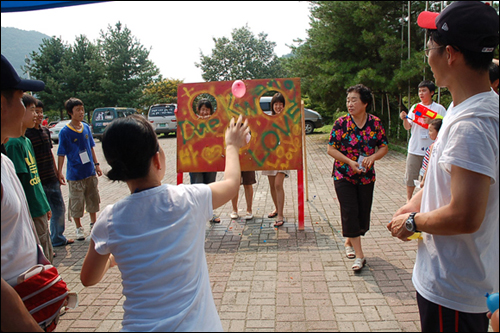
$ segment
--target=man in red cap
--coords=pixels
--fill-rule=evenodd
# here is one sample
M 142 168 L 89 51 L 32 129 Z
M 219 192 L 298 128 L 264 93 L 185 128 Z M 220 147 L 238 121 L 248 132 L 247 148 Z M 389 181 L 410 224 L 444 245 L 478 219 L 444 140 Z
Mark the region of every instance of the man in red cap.
M 426 186 L 394 214 L 392 221 L 387 226 L 393 236 L 405 241 L 416 231 L 422 232 L 423 239 L 419 241 L 417 255 L 412 279 L 416 290 L 422 331 L 488 331 L 488 323 L 485 293 L 498 292 L 499 282 L 498 266 L 499 254 L 499 97 L 490 87 L 488 69 L 499 40 L 499 17 L 494 9 L 480 1 L 456 1 L 440 13 L 422 12 L 418 19 L 419 26 L 431 31 L 426 51 L 437 86 L 448 88 L 453 99 L 445 117 L 428 166 Z

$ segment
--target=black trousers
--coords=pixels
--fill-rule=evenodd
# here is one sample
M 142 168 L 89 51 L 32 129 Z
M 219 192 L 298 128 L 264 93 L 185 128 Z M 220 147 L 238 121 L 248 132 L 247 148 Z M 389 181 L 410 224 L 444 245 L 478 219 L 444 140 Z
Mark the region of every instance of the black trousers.
M 357 185 L 350 182 L 345 179 L 335 180 L 334 184 L 336 192 L 340 205 L 343 236 L 351 238 L 362 236 L 369 230 L 370 225 L 372 201 L 373 201 L 374 182 L 366 185 Z
M 486 313 L 468 313 L 456 311 L 434 303 L 429 301 L 424 298 L 417 292 L 417 302 L 419 310 L 422 332 L 488 332 L 489 320 L 486 316 Z

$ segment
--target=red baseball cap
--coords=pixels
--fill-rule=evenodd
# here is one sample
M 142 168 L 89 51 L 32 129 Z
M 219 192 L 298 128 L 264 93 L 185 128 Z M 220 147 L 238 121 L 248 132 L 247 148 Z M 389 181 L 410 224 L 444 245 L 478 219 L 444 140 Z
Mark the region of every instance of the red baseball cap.
M 425 11 L 418 16 L 417 23 L 421 28 L 433 30 L 437 30 L 444 39 L 448 45 L 454 45 L 460 48 L 475 52 L 489 53 L 493 52 L 498 45 L 499 41 L 499 17 L 495 10 L 490 6 L 479 1 L 455 1 L 440 13 Z

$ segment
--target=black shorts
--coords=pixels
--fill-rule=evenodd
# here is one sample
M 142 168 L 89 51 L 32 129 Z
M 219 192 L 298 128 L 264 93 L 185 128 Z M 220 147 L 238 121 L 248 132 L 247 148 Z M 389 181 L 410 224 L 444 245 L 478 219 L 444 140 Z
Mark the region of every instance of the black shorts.
M 252 185 L 256 183 L 256 175 L 255 171 L 242 171 L 241 174 L 241 184 L 244 185 Z
M 336 192 L 340 205 L 343 236 L 351 238 L 362 236 L 370 229 L 371 208 L 373 199 L 374 183 L 363 185 L 357 185 L 350 182 L 345 179 L 335 180 L 334 184 Z
M 419 310 L 421 326 L 421 332 L 488 332 L 489 320 L 486 316 L 486 313 L 467 313 L 454 310 L 434 303 L 427 300 L 417 292 L 417 302 Z

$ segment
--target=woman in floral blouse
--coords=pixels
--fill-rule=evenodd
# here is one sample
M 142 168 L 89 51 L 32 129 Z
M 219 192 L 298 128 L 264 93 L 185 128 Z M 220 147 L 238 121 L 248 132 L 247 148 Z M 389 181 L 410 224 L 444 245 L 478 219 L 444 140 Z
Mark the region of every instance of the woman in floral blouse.
M 362 249 L 360 236 L 364 236 L 369 229 L 375 178 L 374 162 L 387 154 L 388 150 L 388 143 L 383 126 L 379 118 L 366 112 L 367 108 L 372 104 L 371 90 L 363 85 L 359 84 L 348 88 L 347 93 L 347 103 L 348 115 L 339 118 L 334 124 L 331 132 L 328 150 L 328 154 L 335 159 L 332 175 L 334 179 L 334 185 L 340 205 L 343 234 L 346 238 L 345 247 L 347 258 L 356 259 L 352 267 L 353 271 L 360 271 L 367 262 Z

